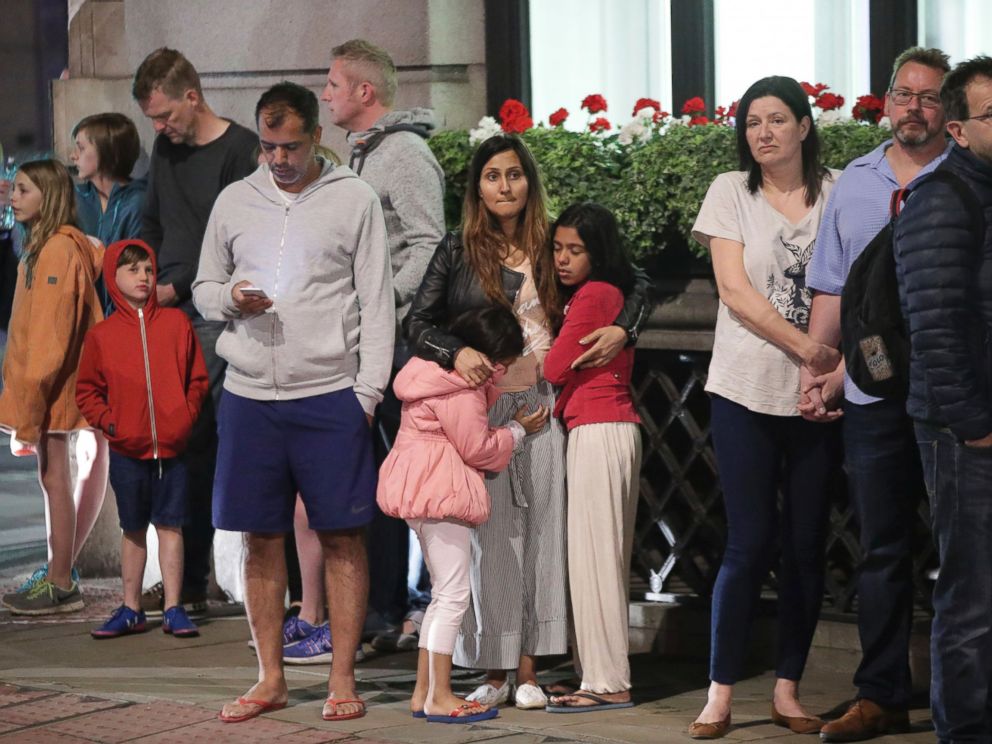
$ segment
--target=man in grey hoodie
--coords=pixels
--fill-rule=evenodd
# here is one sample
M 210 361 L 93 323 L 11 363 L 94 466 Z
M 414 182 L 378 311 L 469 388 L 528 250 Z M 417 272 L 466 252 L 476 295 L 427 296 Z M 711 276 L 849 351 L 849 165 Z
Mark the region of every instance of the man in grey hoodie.
M 235 723 L 286 704 L 288 691 L 283 670 L 283 603 L 286 587 L 284 534 L 292 529 L 297 491 L 322 545 L 331 621 L 300 643 L 335 644 L 323 719 L 338 720 L 363 716 L 365 707 L 355 691 L 354 662 L 367 601 L 368 577 L 363 531 L 374 513 L 376 474 L 369 426 L 388 381 L 392 362 L 395 314 L 385 227 L 377 194 L 350 171 L 315 156 L 321 133 L 316 95 L 293 83 L 280 83 L 263 94 L 255 110 L 264 164 L 249 177 L 227 187 L 218 197 L 208 224 L 192 295 L 197 308 L 208 319 L 227 322 L 216 349 L 228 364 L 219 421 L 220 442 L 214 489 L 214 526 L 246 533 L 245 595 L 246 607 L 260 665 L 259 682 L 236 702 L 224 706 L 220 719 Z
M 425 140 L 435 127 L 433 111 L 421 108 L 403 111 L 392 110 L 397 85 L 395 66 L 387 51 L 362 39 L 354 39 L 332 48 L 332 62 L 321 98 L 328 107 L 332 123 L 348 131 L 349 166 L 377 192 L 383 210 L 389 242 L 397 315 L 396 349 L 394 359 L 394 373 L 410 358 L 399 327 L 420 285 L 432 255 L 445 232 L 443 198 L 444 173 Z M 370 559 L 370 613 L 365 627 L 370 631 L 385 631 L 404 620 L 403 635 L 398 631 L 381 633 L 372 642 L 379 651 L 396 650 L 398 640 L 416 642 L 407 611 L 425 608 L 410 606 L 407 590 L 408 525 L 384 515 L 378 509 L 369 531 Z M 379 459 L 383 460 L 399 427 L 400 405 L 389 388 L 377 415 L 375 440 Z M 306 560 L 305 550 L 301 550 L 301 560 Z

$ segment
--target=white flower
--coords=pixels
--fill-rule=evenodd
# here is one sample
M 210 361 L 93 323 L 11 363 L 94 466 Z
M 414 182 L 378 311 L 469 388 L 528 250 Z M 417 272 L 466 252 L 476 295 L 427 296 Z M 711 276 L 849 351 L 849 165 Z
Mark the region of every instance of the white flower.
M 878 127 L 888 130 L 892 129 L 891 121 L 888 116 L 884 116 L 877 122 Z
M 839 123 L 847 119 L 847 117 L 843 115 L 841 111 L 836 109 L 821 112 L 817 120 L 817 126 L 828 126 Z
M 645 107 L 635 112 L 634 116 L 634 120 L 640 122 L 646 126 L 654 123 L 654 118 L 656 111 L 650 107 Z
M 469 141 L 472 146 L 476 145 L 498 134 L 502 134 L 502 128 L 493 116 L 484 116 L 478 123 L 477 128 L 470 130 L 469 135 Z
M 646 125 L 642 119 L 637 118 L 622 127 L 619 133 L 618 142 L 624 145 L 629 145 L 635 142 L 642 142 L 648 140 L 651 136 L 651 129 Z

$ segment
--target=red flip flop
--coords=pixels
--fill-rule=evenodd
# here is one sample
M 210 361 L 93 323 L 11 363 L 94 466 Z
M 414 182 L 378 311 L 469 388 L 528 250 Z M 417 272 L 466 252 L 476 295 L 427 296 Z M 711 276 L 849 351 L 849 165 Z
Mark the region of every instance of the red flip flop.
M 322 719 L 326 721 L 341 721 L 363 717 L 366 713 L 366 705 L 365 701 L 358 699 L 335 698 L 331 696 L 325 699 L 325 705 L 331 705 L 333 711 L 331 715 L 327 715 L 322 711 Z M 337 706 L 350 703 L 361 704 L 361 710 L 349 713 L 337 714 Z
M 240 705 L 250 705 L 257 706 L 257 709 L 244 714 L 231 716 L 225 716 L 222 710 L 218 713 L 218 717 L 222 722 L 229 723 L 233 723 L 242 722 L 257 717 L 266 712 L 278 710 L 285 708 L 287 703 L 283 702 L 279 703 L 268 701 L 239 697 L 236 702 Z

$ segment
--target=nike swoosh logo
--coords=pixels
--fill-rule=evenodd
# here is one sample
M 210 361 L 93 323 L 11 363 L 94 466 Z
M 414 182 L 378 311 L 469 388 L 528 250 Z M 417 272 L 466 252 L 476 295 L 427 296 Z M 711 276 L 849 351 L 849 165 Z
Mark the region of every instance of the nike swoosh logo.
M 351 514 L 359 514 L 365 511 L 370 508 L 371 504 L 366 504 L 357 508 L 354 506 L 351 507 Z

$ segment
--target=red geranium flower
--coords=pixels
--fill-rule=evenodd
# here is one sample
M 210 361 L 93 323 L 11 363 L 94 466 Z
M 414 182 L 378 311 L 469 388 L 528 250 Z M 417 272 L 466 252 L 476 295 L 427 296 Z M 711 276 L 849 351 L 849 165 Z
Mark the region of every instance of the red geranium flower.
M 593 132 L 599 132 L 609 130 L 612 128 L 610 123 L 605 117 L 599 117 L 589 124 L 589 130 Z
M 682 110 L 682 114 L 688 115 L 692 116 L 704 112 L 706 107 L 703 99 L 699 96 L 688 99 L 684 104 Z
M 828 111 L 838 109 L 842 107 L 844 103 L 844 99 L 843 96 L 824 92 L 819 95 L 814 102 L 814 105 L 820 108 L 824 111 Z
M 590 94 L 584 98 L 581 104 L 581 108 L 587 110 L 590 114 L 594 114 L 607 111 L 607 103 L 605 98 L 599 94 Z
M 649 108 L 653 109 L 657 112 L 661 111 L 660 101 L 648 98 L 640 98 L 635 102 L 632 116 L 636 115 L 639 110 Z
M 509 133 L 520 133 L 528 129 L 533 127 L 533 120 L 525 105 L 520 101 L 513 99 L 507 99 L 500 108 L 499 117 L 503 131 Z
M 856 103 L 852 110 L 852 117 L 857 120 L 862 121 L 871 121 L 876 123 L 882 118 L 884 110 L 884 100 L 869 94 L 861 96 L 857 99 Z
M 709 124 L 710 122 L 709 118 L 704 115 L 698 115 L 692 117 L 688 123 L 689 126 L 693 126 Z
M 739 104 L 739 100 L 734 100 L 730 106 L 727 112 L 727 116 L 736 118 Z
M 560 108 L 549 116 L 549 125 L 556 127 L 562 125 L 566 120 L 569 114 L 569 112 L 564 108 Z
M 652 118 L 653 123 L 659 123 L 670 116 L 669 112 L 661 110 L 656 111 Z
M 822 83 L 818 83 L 814 85 L 807 82 L 801 82 L 800 85 L 809 97 L 817 98 L 824 91 L 830 87 Z

